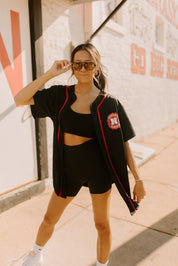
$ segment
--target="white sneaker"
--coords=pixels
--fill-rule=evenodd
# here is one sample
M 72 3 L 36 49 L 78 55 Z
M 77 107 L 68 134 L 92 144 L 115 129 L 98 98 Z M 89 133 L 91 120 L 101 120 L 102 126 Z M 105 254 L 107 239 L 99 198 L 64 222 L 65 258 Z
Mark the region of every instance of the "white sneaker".
M 30 251 L 28 255 L 25 257 L 24 258 L 22 266 L 39 266 L 43 265 L 43 256 L 42 252 L 39 252 L 37 255 L 34 251 Z

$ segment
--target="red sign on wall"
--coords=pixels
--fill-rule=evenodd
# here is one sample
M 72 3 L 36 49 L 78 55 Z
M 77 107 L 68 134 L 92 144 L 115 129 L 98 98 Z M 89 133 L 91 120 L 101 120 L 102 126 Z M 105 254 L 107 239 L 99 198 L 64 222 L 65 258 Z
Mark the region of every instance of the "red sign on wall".
M 22 64 L 21 48 L 20 31 L 20 26 L 19 13 L 12 11 L 10 11 L 11 21 L 12 37 L 13 57 L 13 64 L 10 62 L 7 51 L 4 44 L 1 33 L 0 34 L 0 61 L 2 65 L 5 74 L 10 88 L 13 95 L 14 96 L 22 89 L 23 85 Z
M 141 48 L 134 44 L 132 44 L 131 47 L 131 71 L 134 73 L 138 73 L 144 75 L 146 72 L 146 54 L 145 49 Z
M 151 76 L 163 78 L 164 70 L 164 60 L 163 56 L 160 56 L 152 52 L 151 55 Z
M 167 78 L 169 79 L 178 80 L 178 63 L 174 61 L 167 59 Z

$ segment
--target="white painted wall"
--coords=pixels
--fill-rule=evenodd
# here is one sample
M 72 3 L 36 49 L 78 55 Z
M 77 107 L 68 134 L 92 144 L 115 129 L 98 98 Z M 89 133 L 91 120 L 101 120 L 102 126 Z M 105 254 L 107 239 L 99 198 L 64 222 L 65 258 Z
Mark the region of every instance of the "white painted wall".
M 147 0 L 142 1 L 138 0 L 128 0 L 122 8 L 123 16 L 122 27 L 111 21 L 105 27 L 93 40 L 93 42 L 101 53 L 103 64 L 107 67 L 108 85 L 107 90 L 118 97 L 125 107 L 136 131 L 137 136 L 134 140 L 140 140 L 145 138 L 151 134 L 168 126 L 178 119 L 178 81 L 172 80 L 166 78 L 167 58 L 171 59 L 178 62 L 178 50 L 171 54 L 168 50 L 167 46 L 174 42 L 167 37 L 169 27 L 175 39 L 178 38 L 178 31 L 163 17 L 165 29 L 165 45 L 161 52 L 155 49 L 155 26 L 156 16 L 160 14 L 149 4 Z M 44 53 L 44 67 L 46 71 L 56 59 L 70 58 L 70 49 L 71 41 L 76 44 L 83 42 L 86 37 L 84 23 L 84 5 L 71 5 L 70 1 L 42 0 L 43 9 Z M 131 73 L 131 45 L 135 44 L 145 50 L 146 54 L 146 71 L 145 75 Z M 105 8 L 106 1 L 94 1 L 92 4 L 92 24 L 87 26 L 93 33 L 106 17 Z M 165 72 L 163 78 L 153 77 L 150 75 L 151 69 L 151 51 L 164 57 L 165 63 Z M 67 84 L 71 73 L 67 73 L 55 78 L 47 83 L 46 88 L 55 83 Z M 48 134 L 49 162 L 52 162 L 52 126 L 50 121 L 48 121 Z M 133 8 L 136 12 L 133 19 Z M 69 81 L 70 85 L 74 80 Z
M 71 37 L 69 25 L 69 9 L 70 5 L 69 1 L 47 0 L 42 0 L 42 8 L 43 30 L 44 56 L 44 71 L 50 68 L 55 60 L 68 59 L 70 58 L 70 53 Z M 47 118 L 47 132 L 48 154 L 48 158 L 49 176 L 52 177 L 52 157 L 53 135 L 53 126 L 51 120 Z M 54 84 L 66 84 L 69 77 L 68 72 L 47 82 L 45 86 L 47 88 Z
M 30 117 L 30 112 L 29 107 L 20 107 L 16 108 L 13 98 L 10 85 L 9 84 L 3 68 L 0 61 L 0 137 L 0 194 L 6 191 L 30 181 L 37 177 L 36 160 L 35 135 L 34 122 Z M 17 12 L 19 15 L 20 21 L 21 53 L 22 57 L 23 79 L 23 86 L 32 81 L 31 64 L 31 59 L 30 36 L 29 29 L 28 6 L 28 1 L 14 0 L 9 0 L 5 2 L 0 0 L 0 31 L 10 62 L 13 68 L 13 53 L 11 29 L 11 23 L 10 10 Z M 16 84 L 17 77 L 12 81 Z
M 174 53 L 168 52 L 168 47 L 175 41 L 178 48 L 178 29 L 173 26 L 162 16 L 146 1 L 128 0 L 122 8 L 123 15 L 123 26 L 121 29 L 115 24 L 108 23 L 106 27 L 99 34 L 93 41 L 96 46 L 100 50 L 104 64 L 108 70 L 108 88 L 109 92 L 117 96 L 124 105 L 131 119 L 137 134 L 136 140 L 143 139 L 149 135 L 166 127 L 175 122 L 178 118 L 178 80 L 166 79 L 167 61 L 168 58 L 178 63 L 178 49 L 174 45 Z M 144 48 L 146 52 L 146 74 L 144 75 L 131 73 L 131 45 L 133 43 L 140 47 Z M 161 55 L 164 59 L 164 78 L 153 77 L 150 75 L 151 69 L 151 52 Z M 164 45 L 160 50 L 155 49 L 155 26 L 156 16 L 161 16 L 164 22 L 165 31 L 164 40 Z M 99 12 L 104 9 L 105 1 L 93 2 L 93 29 L 102 22 L 103 17 Z M 140 29 L 137 28 L 134 35 L 131 30 L 133 23 L 137 23 L 135 27 L 140 27 Z M 131 10 L 133 13 L 133 7 L 137 12 L 133 21 L 131 18 Z M 175 39 L 175 40 L 168 38 L 167 36 L 170 29 Z M 97 15 L 100 14 L 100 21 Z M 178 6 L 178 1 L 176 1 Z
M 70 60 L 71 49 L 72 45 L 76 45 L 85 42 L 84 21 L 84 14 L 85 10 L 83 4 L 75 5 L 71 5 L 71 1 L 43 0 L 42 3 L 43 30 L 44 32 L 43 36 L 44 48 L 44 67 L 45 71 L 50 68 L 54 61 L 57 60 L 66 59 Z M 52 156 L 53 126 L 51 120 L 47 118 L 48 154 L 49 171 L 49 175 L 52 176 Z M 73 78 L 70 79 L 71 75 L 71 72 L 68 72 L 47 82 L 45 86 L 46 88 L 54 84 L 72 84 L 77 81 Z

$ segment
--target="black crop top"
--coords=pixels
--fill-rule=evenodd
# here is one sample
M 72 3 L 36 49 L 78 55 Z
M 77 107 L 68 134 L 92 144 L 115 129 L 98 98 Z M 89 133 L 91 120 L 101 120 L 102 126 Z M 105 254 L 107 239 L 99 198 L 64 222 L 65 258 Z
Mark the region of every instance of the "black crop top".
M 64 113 L 64 114 L 61 118 L 61 127 L 63 130 L 63 132 L 72 134 L 85 137 L 91 138 L 95 137 L 95 130 L 93 122 L 92 115 L 90 114 L 84 114 L 78 113 L 72 110 L 71 107 L 72 106 L 69 106 Z

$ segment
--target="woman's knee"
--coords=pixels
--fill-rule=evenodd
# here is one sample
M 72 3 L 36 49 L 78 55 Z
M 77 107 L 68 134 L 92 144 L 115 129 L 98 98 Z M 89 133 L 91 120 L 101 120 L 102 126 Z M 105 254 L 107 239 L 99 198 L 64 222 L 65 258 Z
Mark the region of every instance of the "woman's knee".
M 51 227 L 55 226 L 56 222 L 57 223 L 59 219 L 58 217 L 54 217 L 49 214 L 45 214 L 44 218 L 43 219 L 43 224 L 46 226 Z
M 58 196 L 53 192 L 49 203 L 48 206 L 46 213 L 43 219 L 43 224 L 46 226 L 54 226 L 59 220 L 61 216 L 68 204 L 72 201 L 73 197 L 68 197 L 65 199 Z
M 98 232 L 98 233 L 105 234 L 110 234 L 111 228 L 110 230 L 110 225 L 109 221 L 107 222 L 99 221 L 95 221 L 95 225 L 96 229 Z

